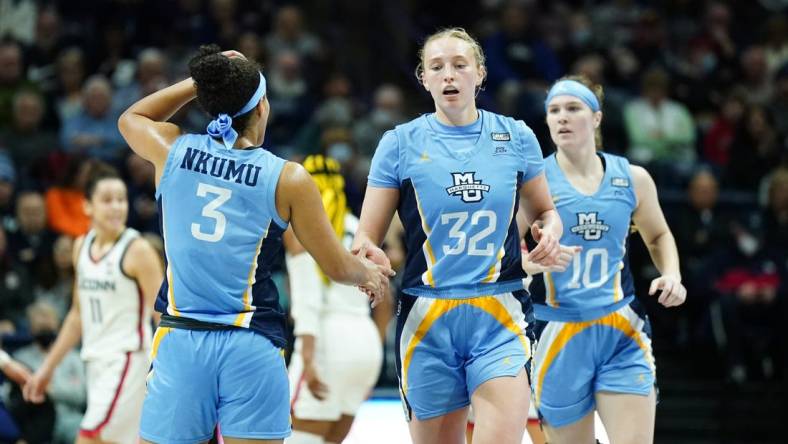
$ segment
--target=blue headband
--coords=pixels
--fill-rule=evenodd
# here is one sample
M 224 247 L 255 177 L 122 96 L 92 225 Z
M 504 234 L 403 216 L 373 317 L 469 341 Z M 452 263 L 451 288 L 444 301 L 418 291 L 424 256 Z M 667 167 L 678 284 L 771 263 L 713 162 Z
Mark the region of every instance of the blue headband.
M 232 116 L 222 113 L 210 122 L 207 127 L 207 133 L 211 136 L 217 138 L 221 138 L 226 148 L 232 149 L 239 135 L 232 127 L 233 118 L 247 113 L 255 107 L 266 93 L 266 79 L 260 72 L 260 81 L 257 89 L 250 99 L 241 110 Z
M 563 80 L 554 84 L 554 85 L 550 90 L 545 101 L 545 111 L 546 111 L 549 103 L 555 96 L 567 95 L 575 97 L 579 99 L 583 102 L 594 112 L 600 111 L 600 106 L 596 95 L 587 87 L 581 83 L 573 80 Z

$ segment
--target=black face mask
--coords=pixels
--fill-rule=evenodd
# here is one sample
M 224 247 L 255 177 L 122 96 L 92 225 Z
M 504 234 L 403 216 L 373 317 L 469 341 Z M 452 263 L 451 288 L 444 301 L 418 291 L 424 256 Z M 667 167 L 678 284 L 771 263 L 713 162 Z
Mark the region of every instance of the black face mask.
M 57 333 L 53 331 L 42 331 L 33 335 L 33 341 L 43 348 L 48 349 L 50 345 L 54 342 L 57 336 Z

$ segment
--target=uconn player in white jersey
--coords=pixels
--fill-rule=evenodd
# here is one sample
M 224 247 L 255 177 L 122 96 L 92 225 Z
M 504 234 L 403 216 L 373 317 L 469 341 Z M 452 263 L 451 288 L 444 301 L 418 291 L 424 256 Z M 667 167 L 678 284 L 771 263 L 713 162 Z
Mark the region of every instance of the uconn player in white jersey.
M 562 444 L 594 442 L 594 410 L 598 412 L 612 443 L 650 443 L 653 439 L 656 399 L 656 368 L 651 350 L 650 329 L 645 313 L 635 297 L 626 251 L 631 222 L 640 233 L 661 276 L 652 281 L 649 291 L 666 308 L 684 303 L 686 291 L 681 282 L 677 248 L 658 201 L 656 186 L 646 169 L 630 165 L 625 158 L 596 151 L 601 143 L 595 135 L 601 123 L 602 88 L 582 77 L 570 77 L 558 81 L 551 89 L 545 102 L 547 124 L 558 152 L 545 159 L 545 169 L 554 202 L 566 228 L 561 239 L 562 253 L 572 256 L 565 269 L 546 269 L 540 280 L 544 285 L 543 300 L 536 302 L 539 341 L 534 360 L 534 391 L 536 403 L 550 443 Z
M 66 353 L 82 339 L 81 357 L 86 363 L 88 395 L 88 405 L 80 427 L 77 443 L 136 443 L 149 363 L 153 301 L 163 276 L 159 258 L 153 247 L 134 230 L 126 227 L 128 206 L 126 186 L 112 167 L 97 163 L 86 186 L 86 210 L 92 221 L 92 230 L 75 242 L 73 255 L 76 277 L 72 306 L 53 346 L 41 367 L 24 387 L 25 400 L 42 403 L 49 382 L 55 369 Z
M 296 342 L 289 369 L 293 423 L 293 435 L 286 440 L 286 444 L 304 444 L 341 443 L 351 428 L 356 412 L 370 393 L 378 377 L 382 362 L 382 339 L 377 334 L 376 326 L 371 317 L 367 296 L 357 288 L 328 281 L 318 267 L 314 260 L 303 248 L 289 229 L 284 236 L 291 297 L 291 314 L 295 323 Z M 323 198 L 323 203 L 336 234 L 349 250 L 359 221 L 347 208 L 344 190 L 344 180 L 339 165 L 334 159 L 314 155 L 306 158 L 303 164 L 317 184 Z

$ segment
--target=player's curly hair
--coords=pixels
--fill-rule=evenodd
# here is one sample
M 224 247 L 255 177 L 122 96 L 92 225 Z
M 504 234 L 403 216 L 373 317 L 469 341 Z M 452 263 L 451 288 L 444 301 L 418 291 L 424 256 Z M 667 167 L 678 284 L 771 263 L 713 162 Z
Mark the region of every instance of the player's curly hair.
M 215 44 L 201 46 L 197 54 L 189 62 L 189 71 L 195 83 L 197 100 L 201 107 L 213 118 L 222 113 L 232 116 L 236 113 L 247 103 L 258 87 L 260 67 L 254 62 L 240 58 L 231 59 L 221 54 L 221 48 Z M 247 128 L 252 112 L 233 118 L 232 126 L 240 135 Z

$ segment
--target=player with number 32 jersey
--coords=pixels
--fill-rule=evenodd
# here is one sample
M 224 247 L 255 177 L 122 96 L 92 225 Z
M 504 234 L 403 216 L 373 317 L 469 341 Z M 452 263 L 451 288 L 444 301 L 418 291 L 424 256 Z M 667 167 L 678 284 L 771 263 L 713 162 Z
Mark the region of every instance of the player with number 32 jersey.
M 529 363 L 531 351 L 528 328 L 533 318 L 531 303 L 523 288 L 519 235 L 515 216 L 519 208 L 521 186 L 542 175 L 543 161 L 538 143 L 532 131 L 522 123 L 501 115 L 480 110 L 476 122 L 465 126 L 450 126 L 442 123 L 432 114 L 424 115 L 385 134 L 381 140 L 372 163 L 369 179 L 370 187 L 398 189 L 400 198 L 397 210 L 404 226 L 408 251 L 403 284 L 404 296 L 398 308 L 398 371 L 402 396 L 407 415 L 415 414 L 419 420 L 430 419 L 466 406 L 477 387 L 492 378 L 517 375 Z M 452 370 L 458 367 L 463 368 L 462 375 Z

